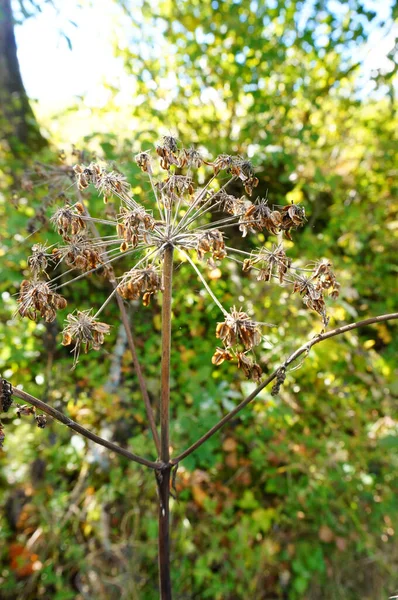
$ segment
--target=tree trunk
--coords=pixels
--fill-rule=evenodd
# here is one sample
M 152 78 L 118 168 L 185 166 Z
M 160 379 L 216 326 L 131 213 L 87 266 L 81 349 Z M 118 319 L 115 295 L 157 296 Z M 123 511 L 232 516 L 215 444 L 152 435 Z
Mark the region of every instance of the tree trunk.
M 0 0 L 0 130 L 2 143 L 6 142 L 7 146 L 15 156 L 23 155 L 28 150 L 39 150 L 47 145 L 47 141 L 41 134 L 22 81 L 17 54 L 16 42 L 14 32 L 14 24 L 11 5 L 11 0 Z

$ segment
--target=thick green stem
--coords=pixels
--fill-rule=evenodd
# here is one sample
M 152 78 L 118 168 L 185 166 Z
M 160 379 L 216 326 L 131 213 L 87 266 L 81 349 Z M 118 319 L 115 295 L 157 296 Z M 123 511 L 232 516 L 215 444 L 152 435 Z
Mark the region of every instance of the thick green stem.
M 164 464 L 168 464 L 170 459 L 169 420 L 170 398 L 170 366 L 171 344 L 171 316 L 172 294 L 173 246 L 165 248 L 164 257 L 163 282 L 162 329 L 161 387 L 160 410 L 160 425 L 161 433 L 160 440 L 161 446 L 160 459 Z M 170 569 L 170 519 L 169 515 L 170 477 L 170 467 L 157 474 L 157 479 L 159 495 L 159 572 L 161 600 L 172 600 Z

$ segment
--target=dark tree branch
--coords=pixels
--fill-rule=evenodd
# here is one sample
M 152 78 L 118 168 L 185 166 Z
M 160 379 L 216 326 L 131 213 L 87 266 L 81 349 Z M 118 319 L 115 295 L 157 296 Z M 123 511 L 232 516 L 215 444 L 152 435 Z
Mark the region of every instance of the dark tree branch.
M 83 436 L 100 445 L 130 460 L 155 470 L 162 470 L 162 464 L 157 462 L 153 462 L 144 458 L 134 454 L 125 449 L 120 447 L 116 444 L 102 438 L 86 429 L 65 415 L 61 412 L 42 401 L 15 387 L 13 387 L 13 396 L 17 397 L 47 414 Z
M 271 382 L 276 378 L 279 370 L 288 366 L 304 353 L 308 353 L 312 346 L 330 338 L 347 332 L 354 329 L 390 320 L 398 319 L 398 313 L 391 313 L 371 318 L 340 327 L 325 333 L 319 335 L 300 347 L 295 351 L 265 380 L 244 400 L 226 415 L 204 435 L 187 449 L 179 455 L 170 461 L 172 465 L 175 465 L 195 451 L 205 442 L 221 429 L 224 425 L 230 421 L 243 409 Z

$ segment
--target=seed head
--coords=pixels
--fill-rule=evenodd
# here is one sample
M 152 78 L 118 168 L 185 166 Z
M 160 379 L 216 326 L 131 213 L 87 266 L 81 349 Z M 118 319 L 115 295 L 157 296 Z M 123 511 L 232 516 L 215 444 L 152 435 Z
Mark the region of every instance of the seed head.
M 78 208 L 67 205 L 62 208 L 58 209 L 51 218 L 51 221 L 56 225 L 58 232 L 62 237 L 66 237 L 70 234 L 75 235 L 86 228 L 85 223 Z
M 160 271 L 157 267 L 152 265 L 141 269 L 132 269 L 124 275 L 121 282 L 118 287 L 118 291 L 121 296 L 126 299 L 137 299 L 141 296 L 143 296 L 143 303 L 145 307 L 149 304 L 151 296 L 157 292 L 162 290 L 161 276 Z
M 241 342 L 246 350 L 250 350 L 261 342 L 262 337 L 260 331 L 259 324 L 252 320 L 250 318 L 246 313 L 237 310 L 234 306 L 230 311 L 231 315 L 226 315 L 224 322 L 218 324 L 216 330 L 216 337 L 222 340 L 226 348 L 230 348 Z
M 36 321 L 39 315 L 47 322 L 52 322 L 56 316 L 56 310 L 61 310 L 65 308 L 67 304 L 66 299 L 51 290 L 47 282 L 39 280 L 25 280 L 21 282 L 20 293 L 18 300 L 19 305 L 18 313 L 23 317 L 27 316 L 30 319 Z
M 66 319 L 67 323 L 63 330 L 63 345 L 69 345 L 75 342 L 74 353 L 74 367 L 77 365 L 82 346 L 85 353 L 90 349 L 99 350 L 104 341 L 104 336 L 108 334 L 110 330 L 110 326 L 105 323 L 97 321 L 91 314 L 91 310 L 77 311 L 75 313 L 69 314 Z

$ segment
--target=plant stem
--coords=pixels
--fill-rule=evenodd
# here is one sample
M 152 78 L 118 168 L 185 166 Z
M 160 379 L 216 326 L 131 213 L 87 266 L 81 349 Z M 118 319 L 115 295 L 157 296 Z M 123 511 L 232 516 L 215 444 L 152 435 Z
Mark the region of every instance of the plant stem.
M 163 469 L 161 473 L 156 472 L 159 499 L 158 516 L 159 527 L 158 538 L 159 581 L 160 595 L 161 600 L 172 600 L 172 595 L 170 569 L 170 517 L 169 510 L 170 480 L 171 466 Z
M 171 329 L 172 281 L 173 259 L 173 248 L 170 244 L 164 251 L 163 286 L 162 327 L 161 387 L 160 409 L 161 445 L 160 459 L 164 464 L 168 464 L 170 459 L 169 444 L 170 446 L 169 433 L 170 382 Z M 171 589 L 170 566 L 170 535 L 169 502 L 170 468 L 156 474 L 159 494 L 159 573 L 161 600 L 171 600 L 172 596 Z

